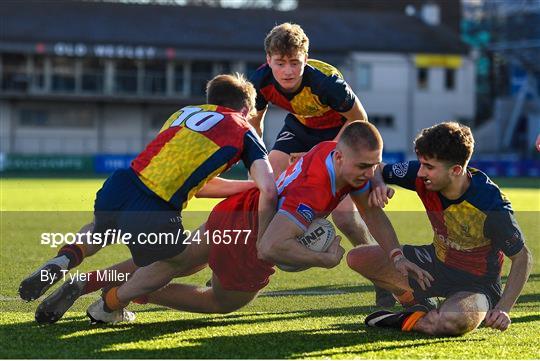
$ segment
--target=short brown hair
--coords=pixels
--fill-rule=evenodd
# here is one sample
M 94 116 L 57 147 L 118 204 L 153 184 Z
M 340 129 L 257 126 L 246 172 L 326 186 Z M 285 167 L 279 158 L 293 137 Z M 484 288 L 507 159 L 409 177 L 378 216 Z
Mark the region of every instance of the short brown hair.
M 270 56 L 276 54 L 284 56 L 292 56 L 299 52 L 307 55 L 309 48 L 309 39 L 303 30 L 299 25 L 290 23 L 287 22 L 276 26 L 267 34 L 264 43 L 266 54 Z
M 457 164 L 463 166 L 467 165 L 472 155 L 474 148 L 474 139 L 470 128 L 457 122 L 451 121 L 440 123 L 431 127 L 423 129 L 419 134 L 414 141 L 415 151 L 418 155 L 451 163 L 452 165 Z
M 256 95 L 256 91 L 253 85 L 246 79 L 244 75 L 237 73 L 232 74 L 221 74 L 216 76 L 208 82 L 206 87 L 207 103 L 227 107 L 237 111 L 241 111 L 243 107 L 247 108 L 250 114 L 254 112 Z
M 376 150 L 382 148 L 383 144 L 382 138 L 378 130 L 373 124 L 363 121 L 354 121 L 347 125 L 340 136 L 339 143 L 343 144 L 352 149 L 361 149 Z

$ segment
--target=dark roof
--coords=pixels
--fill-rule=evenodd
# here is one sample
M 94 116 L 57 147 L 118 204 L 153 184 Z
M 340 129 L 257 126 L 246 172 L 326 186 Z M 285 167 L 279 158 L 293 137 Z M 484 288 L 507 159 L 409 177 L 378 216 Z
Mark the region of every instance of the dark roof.
M 337 10 L 304 9 L 284 12 L 262 9 L 239 9 L 203 7 L 189 7 L 165 5 L 150 5 L 84 1 L 5 0 L 0 2 L 0 42 L 74 42 L 143 45 L 183 49 L 206 50 L 214 52 L 262 52 L 264 35 L 276 24 L 288 21 L 300 24 L 309 36 L 313 53 L 346 53 L 354 51 L 466 54 L 469 50 L 452 31 L 444 26 L 428 26 L 418 18 L 392 13 L 368 12 Z

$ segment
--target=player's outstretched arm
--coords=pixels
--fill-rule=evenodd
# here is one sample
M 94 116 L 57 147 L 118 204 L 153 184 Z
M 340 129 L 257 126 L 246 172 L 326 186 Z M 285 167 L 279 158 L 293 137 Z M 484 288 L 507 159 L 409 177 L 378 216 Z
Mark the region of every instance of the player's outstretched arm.
M 489 327 L 503 331 L 507 329 L 511 323 L 509 313 L 520 294 L 529 276 L 533 264 L 532 255 L 528 248 L 525 245 L 518 253 L 510 257 L 512 263 L 504 290 L 500 300 L 492 310 L 489 310 L 485 318 L 485 325 Z
M 262 239 L 261 238 L 275 214 L 277 206 L 277 188 L 274 180 L 274 176 L 270 164 L 267 159 L 258 159 L 251 164 L 250 171 L 250 175 L 257 186 L 260 192 L 258 204 L 258 240 Z
M 383 210 L 377 207 L 370 207 L 368 204 L 368 195 L 364 192 L 359 194 L 352 194 L 351 196 L 367 226 L 370 232 L 387 255 L 391 255 L 396 250 L 401 254 L 399 258 L 393 258 L 394 265 L 399 272 L 405 276 L 412 277 L 417 281 L 423 290 L 431 286 L 431 283 L 434 279 L 429 273 L 406 259 L 401 252 L 401 247 L 398 241 L 397 236 L 393 227 Z
M 194 197 L 201 198 L 223 198 L 231 196 L 231 195 L 245 191 L 255 187 L 256 185 L 254 181 L 248 180 L 245 181 L 241 180 L 230 180 L 217 177 L 211 180 L 196 193 Z
M 302 229 L 285 215 L 278 213 L 272 220 L 257 246 L 259 258 L 272 263 L 298 266 L 301 267 L 315 267 L 332 268 L 339 264 L 344 254 L 344 249 L 339 245 L 340 239 L 338 235 L 332 244 L 326 252 L 315 252 L 300 244 L 295 238 L 304 234 Z

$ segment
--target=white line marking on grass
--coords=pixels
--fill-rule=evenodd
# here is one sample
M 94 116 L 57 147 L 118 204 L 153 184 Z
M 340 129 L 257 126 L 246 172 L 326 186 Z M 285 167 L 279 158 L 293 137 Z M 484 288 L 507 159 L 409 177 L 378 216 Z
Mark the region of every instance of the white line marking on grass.
M 0 295 L 0 302 L 3 301 L 10 301 L 8 302 L 15 301 L 19 301 L 25 303 L 30 303 L 23 300 L 19 297 L 10 297 L 2 295 Z M 86 294 L 79 297 L 80 298 L 96 298 L 96 295 L 88 294 Z M 32 302 L 36 301 L 35 299 L 34 301 L 30 301 Z M 39 298 L 38 300 L 40 300 Z

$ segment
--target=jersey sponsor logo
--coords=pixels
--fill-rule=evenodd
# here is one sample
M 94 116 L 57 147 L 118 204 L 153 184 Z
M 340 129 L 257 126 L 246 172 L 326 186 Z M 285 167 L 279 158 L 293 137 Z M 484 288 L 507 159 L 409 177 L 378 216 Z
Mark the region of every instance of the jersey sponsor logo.
M 288 131 L 284 131 L 279 134 L 277 140 L 276 138 L 276 142 L 288 140 L 290 140 L 294 138 L 294 134 Z
M 313 210 L 308 206 L 302 203 L 300 203 L 296 210 L 298 214 L 300 214 L 308 223 L 312 223 L 312 222 L 315 217 L 313 216 L 315 215 Z
M 423 248 L 416 248 L 414 249 L 416 257 L 421 263 L 431 263 L 433 262 L 431 256 L 427 250 Z
M 396 177 L 403 178 L 406 176 L 408 169 L 408 162 L 399 162 L 401 163 L 396 163 L 392 165 L 392 171 Z

